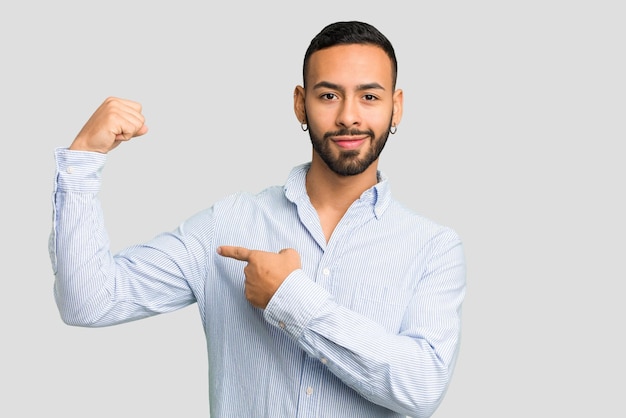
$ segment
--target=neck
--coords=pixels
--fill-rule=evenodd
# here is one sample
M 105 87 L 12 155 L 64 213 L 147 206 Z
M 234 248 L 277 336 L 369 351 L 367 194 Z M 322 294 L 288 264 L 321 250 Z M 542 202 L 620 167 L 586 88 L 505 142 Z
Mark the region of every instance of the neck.
M 312 204 L 318 211 L 322 209 L 331 209 L 342 212 L 345 212 L 352 203 L 359 198 L 364 191 L 372 187 L 378 182 L 377 171 L 377 160 L 373 163 L 362 173 L 352 176 L 342 176 L 335 173 L 320 159 L 314 155 L 311 165 L 306 178 L 306 189 Z

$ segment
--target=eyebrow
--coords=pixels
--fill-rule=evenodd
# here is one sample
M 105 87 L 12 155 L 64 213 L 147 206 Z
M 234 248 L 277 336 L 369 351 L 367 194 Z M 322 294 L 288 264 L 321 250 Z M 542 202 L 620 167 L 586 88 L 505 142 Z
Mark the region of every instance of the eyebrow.
M 313 87 L 313 89 L 323 88 L 327 88 L 343 92 L 345 89 L 338 85 L 330 82 L 324 81 L 320 81 L 322 82 L 316 83 Z M 383 86 L 378 83 L 374 82 L 372 83 L 368 83 L 355 86 L 357 91 L 370 90 L 385 90 Z

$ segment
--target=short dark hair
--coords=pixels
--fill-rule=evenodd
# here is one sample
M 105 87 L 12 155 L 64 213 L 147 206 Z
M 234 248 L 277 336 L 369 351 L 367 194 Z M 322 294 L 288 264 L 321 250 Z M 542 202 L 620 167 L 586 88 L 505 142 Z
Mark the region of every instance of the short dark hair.
M 311 55 L 315 52 L 338 45 L 357 44 L 367 44 L 380 47 L 387 54 L 391 61 L 392 67 L 392 83 L 394 90 L 397 78 L 397 61 L 394 49 L 390 41 L 380 31 L 370 24 L 357 21 L 346 21 L 333 23 L 328 25 L 319 32 L 312 40 L 305 54 L 303 66 L 303 83 L 306 88 L 306 76 Z

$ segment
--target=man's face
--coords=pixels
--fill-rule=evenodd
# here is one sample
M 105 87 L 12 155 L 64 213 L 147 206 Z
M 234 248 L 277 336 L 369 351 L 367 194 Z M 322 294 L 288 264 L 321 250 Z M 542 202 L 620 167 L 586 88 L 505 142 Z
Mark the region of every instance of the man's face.
M 401 94 L 395 95 L 393 90 L 392 67 L 390 59 L 382 49 L 376 46 L 355 44 L 336 46 L 315 52 L 310 58 L 305 103 L 306 119 L 314 151 L 313 160 L 320 159 L 336 174 L 346 176 L 360 174 L 370 167 L 378 158 L 385 145 L 392 122 L 398 123 L 393 118 L 394 109 L 401 105 Z

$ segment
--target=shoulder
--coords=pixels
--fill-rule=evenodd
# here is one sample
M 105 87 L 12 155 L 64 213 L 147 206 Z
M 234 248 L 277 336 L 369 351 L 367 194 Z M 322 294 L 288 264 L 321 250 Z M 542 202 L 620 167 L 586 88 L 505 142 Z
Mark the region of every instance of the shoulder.
M 388 222 L 396 224 L 399 229 L 421 241 L 436 241 L 461 244 L 461 238 L 455 229 L 451 226 L 443 224 L 408 207 L 394 199 L 385 214 L 384 218 Z
M 284 190 L 282 186 L 271 186 L 259 192 L 255 193 L 243 191 L 236 192 L 221 199 L 213 205 L 213 212 L 216 217 L 221 218 L 230 218 L 234 217 L 239 218 L 243 216 L 252 216 L 259 213 L 270 211 L 278 211 L 288 206 L 288 202 L 285 196 Z

